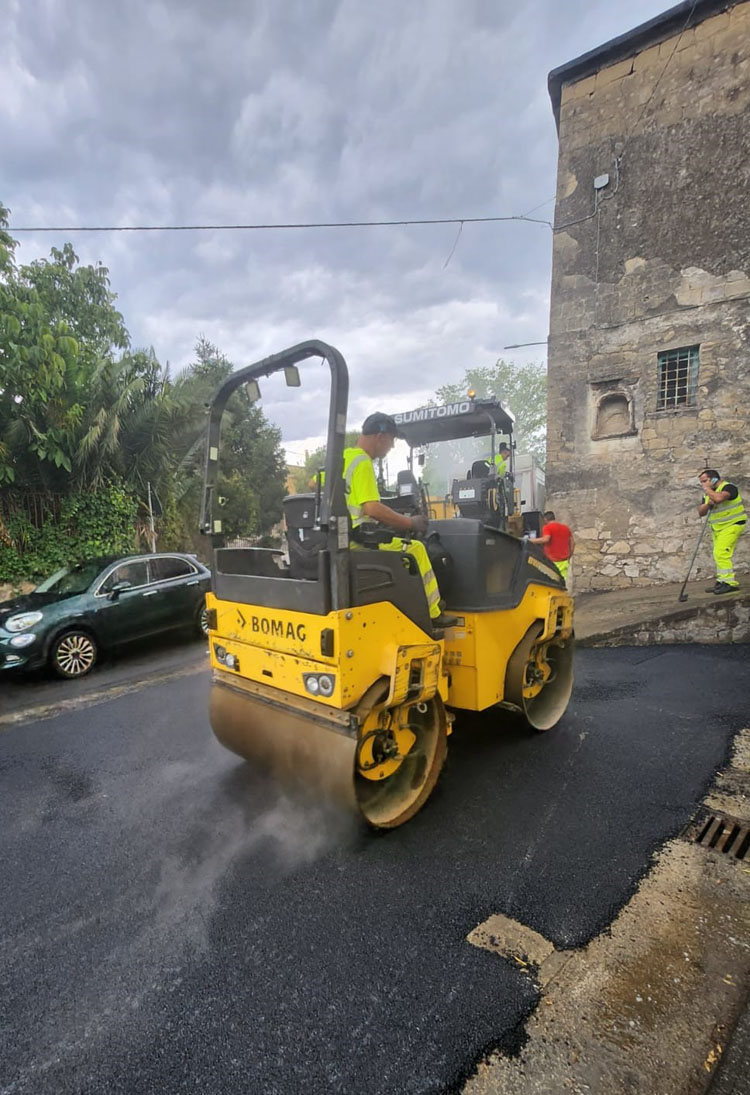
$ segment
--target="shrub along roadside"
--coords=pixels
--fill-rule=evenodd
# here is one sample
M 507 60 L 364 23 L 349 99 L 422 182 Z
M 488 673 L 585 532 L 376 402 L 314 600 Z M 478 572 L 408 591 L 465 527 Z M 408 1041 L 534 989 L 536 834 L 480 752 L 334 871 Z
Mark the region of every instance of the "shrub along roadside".
M 18 512 L 5 516 L 0 513 L 0 582 L 18 583 L 45 577 L 67 564 L 110 554 L 125 554 L 136 550 L 135 522 L 137 507 L 136 499 L 120 484 L 111 483 L 96 492 L 74 493 L 62 499 L 59 523 L 47 522 L 37 529 L 24 512 Z

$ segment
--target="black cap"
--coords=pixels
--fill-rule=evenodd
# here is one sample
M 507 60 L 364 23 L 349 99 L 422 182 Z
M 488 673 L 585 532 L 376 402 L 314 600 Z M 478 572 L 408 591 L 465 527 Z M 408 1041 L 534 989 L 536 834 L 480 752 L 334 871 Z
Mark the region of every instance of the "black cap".
M 388 434 L 394 437 L 400 437 L 401 435 L 394 419 L 390 416 L 381 412 L 375 412 L 367 417 L 362 426 L 361 433 L 364 435 Z
M 507 443 L 503 442 L 501 442 L 498 447 L 498 451 L 506 451 L 510 452 L 511 450 Z

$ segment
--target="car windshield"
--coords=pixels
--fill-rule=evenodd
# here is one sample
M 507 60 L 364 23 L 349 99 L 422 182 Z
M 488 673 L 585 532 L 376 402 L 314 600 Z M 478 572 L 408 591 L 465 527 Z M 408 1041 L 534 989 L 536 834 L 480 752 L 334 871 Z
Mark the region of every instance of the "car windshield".
M 101 560 L 97 560 L 78 564 L 61 568 L 35 588 L 34 593 L 52 592 L 59 594 L 79 594 L 86 591 L 103 568 Z

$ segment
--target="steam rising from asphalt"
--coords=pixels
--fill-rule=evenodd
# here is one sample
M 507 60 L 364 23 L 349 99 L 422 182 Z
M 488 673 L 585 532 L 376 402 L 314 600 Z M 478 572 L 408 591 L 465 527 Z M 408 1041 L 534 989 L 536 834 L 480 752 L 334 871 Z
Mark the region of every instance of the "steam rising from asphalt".
M 203 950 L 208 944 L 209 918 L 221 896 L 222 886 L 237 882 L 242 889 L 243 877 L 262 878 L 264 886 L 273 886 L 279 879 L 317 860 L 352 838 L 359 827 L 355 818 L 329 805 L 292 797 L 267 778 L 229 757 L 230 769 L 223 780 L 216 773 L 215 764 L 172 764 L 161 773 L 167 795 L 194 805 L 184 832 L 174 848 L 165 848 L 160 877 L 154 891 L 154 931 L 171 936 L 173 946 Z M 216 747 L 211 742 L 208 753 L 213 753 Z
M 47 1002 L 37 1040 L 46 1062 L 20 1074 L 13 1090 L 21 1095 L 54 1088 L 56 1070 L 67 1058 L 90 1054 L 92 1043 L 103 1041 L 112 1048 L 138 1037 L 136 1030 L 153 1025 L 154 997 L 176 992 L 193 963 L 210 952 L 212 918 L 226 892 L 233 915 L 243 915 L 243 896 L 267 890 L 266 908 L 274 906 L 274 889 L 289 873 L 303 869 L 353 838 L 359 823 L 326 806 L 296 800 L 281 792 L 270 780 L 259 777 L 210 739 L 203 754 L 192 762 L 176 762 L 140 773 L 141 786 L 135 787 L 125 812 L 114 818 L 129 852 L 125 859 L 127 876 L 111 876 L 101 884 L 110 897 L 95 915 L 82 915 L 71 922 L 66 909 L 48 919 L 33 948 L 34 960 L 42 970 L 48 961 L 68 964 L 67 993 Z M 96 963 L 75 961 L 82 942 L 98 956 Z M 106 794 L 96 799 L 97 809 L 108 810 Z M 23 948 L 16 961 L 29 963 L 29 951 Z

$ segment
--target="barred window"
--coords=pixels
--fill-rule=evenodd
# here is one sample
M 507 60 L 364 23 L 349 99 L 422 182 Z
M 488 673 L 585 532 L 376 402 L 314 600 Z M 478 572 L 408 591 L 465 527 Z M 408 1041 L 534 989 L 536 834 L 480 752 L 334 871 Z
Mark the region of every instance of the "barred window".
M 657 410 L 695 405 L 696 399 L 699 365 L 699 345 L 658 352 L 658 379 Z

